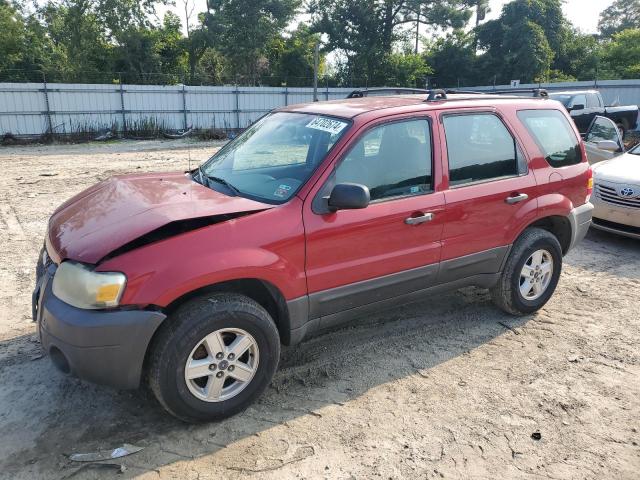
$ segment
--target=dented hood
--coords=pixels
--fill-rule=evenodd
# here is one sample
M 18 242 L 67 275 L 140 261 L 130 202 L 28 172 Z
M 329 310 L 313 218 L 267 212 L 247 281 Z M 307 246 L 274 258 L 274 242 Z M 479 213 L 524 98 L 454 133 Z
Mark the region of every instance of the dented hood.
M 168 173 L 118 176 L 108 179 L 84 191 L 67 201 L 56 210 L 49 221 L 48 238 L 54 260 L 72 259 L 78 261 L 95 264 L 113 251 L 146 234 L 173 222 L 191 219 L 242 214 L 267 209 L 274 206 L 239 197 L 231 197 L 215 191 L 197 183 L 184 173 Z

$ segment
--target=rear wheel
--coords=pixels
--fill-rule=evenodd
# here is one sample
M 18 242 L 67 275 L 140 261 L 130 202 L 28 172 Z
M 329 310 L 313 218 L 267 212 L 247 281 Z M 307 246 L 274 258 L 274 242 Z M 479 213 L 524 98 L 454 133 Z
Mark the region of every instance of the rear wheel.
M 508 313 L 515 315 L 520 315 L 532 313 L 543 307 L 553 295 L 558 282 L 562 266 L 562 252 L 561 247 L 556 237 L 548 231 L 537 228 L 530 228 L 525 231 L 515 243 L 508 258 L 502 275 L 496 286 L 490 291 L 495 304 Z
M 149 384 L 159 402 L 173 415 L 185 421 L 194 422 L 215 420 L 230 416 L 244 409 L 262 393 L 272 379 L 278 364 L 280 349 L 279 337 L 275 324 L 263 307 L 245 296 L 233 294 L 215 294 L 190 302 L 179 308 L 165 323 L 153 343 L 149 363 Z

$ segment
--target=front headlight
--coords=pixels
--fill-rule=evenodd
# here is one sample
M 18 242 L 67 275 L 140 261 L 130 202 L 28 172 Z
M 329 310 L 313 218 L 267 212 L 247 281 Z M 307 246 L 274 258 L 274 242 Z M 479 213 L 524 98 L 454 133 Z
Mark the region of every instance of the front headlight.
M 121 297 L 126 285 L 126 276 L 119 272 L 95 272 L 88 266 L 80 263 L 65 261 L 60 264 L 55 273 L 53 280 L 52 289 L 55 296 L 61 300 L 75 307 L 85 309 L 99 309 L 118 306 Z

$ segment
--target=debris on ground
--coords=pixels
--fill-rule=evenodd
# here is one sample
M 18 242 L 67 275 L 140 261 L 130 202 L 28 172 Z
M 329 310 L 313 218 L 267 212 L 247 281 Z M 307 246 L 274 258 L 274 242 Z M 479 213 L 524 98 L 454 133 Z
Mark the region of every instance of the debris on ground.
M 126 470 L 126 465 L 107 463 L 89 463 L 84 465 L 83 465 L 64 477 L 62 477 L 62 480 L 66 480 L 74 477 L 84 471 L 89 470 L 105 470 L 109 469 L 112 470 L 116 470 L 118 474 L 123 474 Z
M 93 462 L 116 459 L 136 453 L 144 449 L 143 447 L 127 444 L 123 444 L 122 446 L 111 450 L 101 450 L 96 452 L 84 453 L 77 453 L 69 455 L 70 460 L 78 462 Z

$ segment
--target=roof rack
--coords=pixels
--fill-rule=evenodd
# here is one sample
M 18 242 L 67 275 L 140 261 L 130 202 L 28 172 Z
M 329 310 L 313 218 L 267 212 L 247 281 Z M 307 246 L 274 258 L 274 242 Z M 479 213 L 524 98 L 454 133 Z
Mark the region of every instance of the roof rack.
M 512 89 L 493 90 L 477 91 L 453 89 L 447 89 L 446 92 L 450 94 L 466 94 L 489 95 L 493 94 L 498 95 L 506 94 L 527 93 L 533 93 L 533 96 L 537 98 L 549 98 L 548 90 L 541 88 L 514 88 Z
M 429 94 L 425 102 L 428 102 L 442 100 L 447 100 L 447 91 L 446 91 L 442 89 L 435 89 L 433 90 L 429 90 L 428 92 Z
M 403 88 L 399 87 L 395 88 L 391 87 L 383 87 L 385 88 L 359 89 L 355 90 L 350 93 L 346 98 L 360 98 L 367 97 L 369 93 L 387 92 L 399 94 L 409 94 L 430 93 L 430 90 L 414 88 Z

